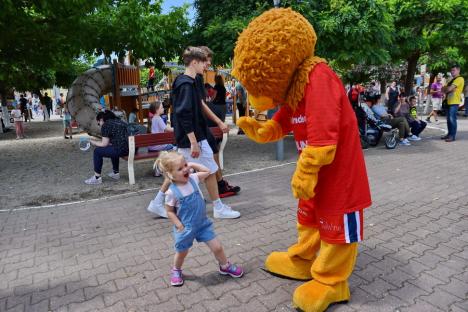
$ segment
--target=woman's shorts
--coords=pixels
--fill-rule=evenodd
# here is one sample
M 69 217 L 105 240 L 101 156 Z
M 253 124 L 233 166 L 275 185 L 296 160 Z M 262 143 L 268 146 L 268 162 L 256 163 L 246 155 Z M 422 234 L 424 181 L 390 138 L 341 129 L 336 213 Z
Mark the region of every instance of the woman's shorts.
M 440 98 L 436 98 L 432 97 L 431 100 L 432 105 L 432 109 L 438 111 L 436 110 L 441 110 L 442 108 L 442 99 Z
M 65 120 L 64 118 L 63 123 L 64 127 L 66 128 L 71 127 L 71 120 Z
M 191 155 L 191 148 L 178 148 L 178 152 L 183 155 L 187 162 L 194 162 L 202 165 L 206 167 L 210 170 L 210 174 L 216 173 L 218 169 L 218 166 L 215 161 L 213 155 L 213 151 L 209 145 L 207 140 L 203 140 L 198 142 L 200 149 L 200 156 L 197 158 L 193 158 Z

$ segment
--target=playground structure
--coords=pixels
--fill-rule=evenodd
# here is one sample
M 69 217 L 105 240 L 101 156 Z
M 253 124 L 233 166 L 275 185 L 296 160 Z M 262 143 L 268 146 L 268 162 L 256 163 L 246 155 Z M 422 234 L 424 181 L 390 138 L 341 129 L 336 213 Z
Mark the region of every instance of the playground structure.
M 161 100 L 168 96 L 169 90 L 164 90 L 149 92 L 144 92 L 140 86 L 140 69 L 136 66 L 124 65 L 116 61 L 111 65 L 104 65 L 91 68 L 78 77 L 72 84 L 69 89 L 66 100 L 68 107 L 73 119 L 76 120 L 80 127 L 89 134 L 95 136 L 100 136 L 100 127 L 97 125 L 96 118 L 97 113 L 103 109 L 101 102 L 101 97 L 109 93 L 108 102 L 105 109 L 110 109 L 125 119 L 135 107 L 138 109 L 138 122 L 141 124 L 145 121 L 150 103 L 154 101 Z M 230 72 L 226 70 L 209 70 L 204 75 L 204 81 L 213 84 L 215 75 L 219 73 L 226 77 L 230 77 Z M 184 71 L 184 67 L 173 64 L 169 64 L 170 68 L 168 75 L 168 84 L 171 85 L 176 76 Z M 234 94 L 233 101 L 233 122 L 235 123 L 237 119 L 236 112 L 236 97 Z M 265 115 L 258 112 L 251 112 L 247 98 L 247 104 L 246 111 L 248 115 Z
M 72 116 L 79 124 L 82 129 L 91 135 L 100 136 L 100 129 L 95 119 L 96 115 L 102 108 L 100 100 L 103 95 L 110 93 L 108 106 L 107 108 L 126 116 L 135 108 L 139 108 L 138 120 L 141 124 L 143 121 L 143 104 L 140 83 L 140 79 L 139 68 L 135 66 L 124 65 L 114 61 L 113 65 L 105 65 L 92 68 L 88 70 L 76 79 L 72 84 L 67 95 L 67 102 L 69 110 Z

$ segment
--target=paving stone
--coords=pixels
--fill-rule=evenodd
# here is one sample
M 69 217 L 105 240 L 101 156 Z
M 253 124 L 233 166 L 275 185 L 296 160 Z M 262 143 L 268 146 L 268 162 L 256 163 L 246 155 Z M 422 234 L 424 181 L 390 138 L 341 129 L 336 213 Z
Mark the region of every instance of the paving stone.
M 85 299 L 82 288 L 72 293 L 67 294 L 63 296 L 57 296 L 51 297 L 50 302 L 50 308 L 53 310 L 57 309 L 61 307 L 66 306 L 72 303 L 80 303 L 85 301 Z
M 429 312 L 429 311 L 433 312 L 437 312 L 448 311 L 444 309 L 439 309 L 439 308 L 429 303 L 419 299 L 416 299 L 416 303 L 413 304 L 408 306 L 403 307 L 399 308 L 400 312 Z
M 107 293 L 103 295 L 105 304 L 107 306 L 111 305 L 119 301 L 123 301 L 126 299 L 132 298 L 136 298 L 138 296 L 135 290 L 131 287 L 122 290 L 109 293 Z
M 378 298 L 383 298 L 389 291 L 398 288 L 393 285 L 380 278 L 376 278 L 374 281 L 368 284 L 359 286 L 362 289 Z
M 394 296 L 399 298 L 407 303 L 412 304 L 414 303 L 415 299 L 416 298 L 420 297 L 422 295 L 427 295 L 430 293 L 410 283 L 406 282 L 405 282 L 402 287 L 390 291 L 390 294 Z
M 468 281 L 464 282 L 454 278 L 452 278 L 448 284 L 440 285 L 436 287 L 436 289 L 440 288 L 442 290 L 446 292 L 457 296 L 461 299 L 463 299 L 468 300 Z
M 154 194 L 150 192 L 47 209 L 12 211 L 2 223 L 0 253 L 0 312 L 10 308 L 25 311 L 68 311 L 91 310 L 124 312 L 155 311 L 294 311 L 291 302 L 294 289 L 303 283 L 272 276 L 260 269 L 270 251 L 287 249 L 296 239 L 296 203 L 289 191 L 294 164 L 267 170 L 230 176 L 229 181 L 242 186 L 243 192 L 238 196 L 224 199 L 226 203 L 241 211 L 242 217 L 236 220 L 214 220 L 216 232 L 231 260 L 244 266 L 246 274 L 241 280 L 218 276 L 215 259 L 206 246 L 195 243 L 184 265 L 186 284 L 178 288 L 169 286 L 168 275 L 174 253 L 170 221 L 153 218 L 146 212 L 145 207 Z M 466 140 L 462 139 L 455 145 L 448 146 L 438 140 L 425 138 L 410 149 L 397 149 L 391 152 L 380 148 L 364 151 L 371 183 L 374 206 L 365 212 L 365 239 L 360 245 L 356 268 L 349 280 L 352 297 L 348 304 L 331 306 L 327 311 L 337 312 L 424 311 L 468 311 L 466 303 L 468 277 L 467 268 L 468 235 L 466 229 L 466 173 L 450 165 L 465 162 Z M 437 165 L 436 159 L 446 159 L 450 176 L 438 174 L 438 179 L 424 168 Z M 400 192 L 402 178 L 408 186 L 406 194 Z M 252 197 L 261 199 L 252 206 Z M 208 210 L 211 216 L 213 206 L 209 203 Z M 448 188 L 451 184 L 464 187 Z
M 103 298 L 99 296 L 89 300 L 87 300 L 81 303 L 73 303 L 69 305 L 69 311 L 77 312 L 94 311 L 100 311 L 103 307 L 104 309 L 104 303 Z
M 459 298 L 442 290 L 435 288 L 434 292 L 431 294 L 427 296 L 421 296 L 420 299 L 429 303 L 443 310 L 445 310 L 452 304 L 458 301 L 460 299 Z

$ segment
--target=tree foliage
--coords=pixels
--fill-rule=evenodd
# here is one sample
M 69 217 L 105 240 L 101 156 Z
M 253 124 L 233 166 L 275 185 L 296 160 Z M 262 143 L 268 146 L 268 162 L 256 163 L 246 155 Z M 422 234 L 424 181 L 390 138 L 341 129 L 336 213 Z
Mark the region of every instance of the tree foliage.
M 389 60 L 390 56 L 387 48 L 391 43 L 392 18 L 382 0 L 368 0 L 346 1 L 342 0 L 326 1 L 306 1 L 290 0 L 280 2 L 283 7 L 290 7 L 304 15 L 314 27 L 319 39 L 317 45 L 317 54 L 321 56 L 334 61 L 337 66 L 346 67 L 359 63 L 380 64 Z M 272 1 L 243 0 L 239 1 L 222 1 L 213 6 L 212 1 L 204 0 L 196 0 L 194 4 L 197 11 L 197 16 L 192 38 L 195 43 L 201 45 L 208 45 L 215 53 L 215 61 L 219 64 L 229 63 L 238 35 L 251 19 L 272 7 Z
M 175 8 L 167 14 L 161 14 L 161 0 L 71 0 L 67 1 L 49 0 L 40 1 L 28 0 L 3 0 L 0 15 L 0 93 L 4 94 L 11 88 L 22 90 L 35 90 L 51 86 L 55 83 L 67 87 L 77 74 L 90 64 L 83 59 L 83 55 L 105 55 L 110 56 L 113 52 L 121 56 L 130 51 L 134 58 L 150 59 L 157 66 L 162 67 L 164 58 L 170 58 L 179 53 L 186 42 L 186 36 L 189 30 L 186 7 Z
M 468 2 L 464 0 L 391 0 L 389 6 L 395 21 L 395 45 L 391 52 L 394 60 L 404 60 L 408 62 L 406 77 L 405 88 L 412 87 L 414 74 L 420 57 L 425 56 L 425 60 L 430 61 L 429 65 L 434 70 L 447 69 L 450 63 L 457 62 L 465 64 L 467 59 L 468 37 Z

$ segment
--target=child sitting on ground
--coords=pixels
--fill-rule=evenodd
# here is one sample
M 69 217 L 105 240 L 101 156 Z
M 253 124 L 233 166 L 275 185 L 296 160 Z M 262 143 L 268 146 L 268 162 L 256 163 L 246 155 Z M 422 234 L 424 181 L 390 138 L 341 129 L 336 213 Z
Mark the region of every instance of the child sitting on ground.
M 184 282 L 181 268 L 185 258 L 193 244 L 193 240 L 206 243 L 219 263 L 219 273 L 223 275 L 229 275 L 236 278 L 242 277 L 243 273 L 243 269 L 239 266 L 232 264 L 226 258 L 222 245 L 215 235 L 212 222 L 206 215 L 206 208 L 204 199 L 198 186 L 198 182 L 203 182 L 210 174 L 210 170 L 206 167 L 202 165 L 194 163 L 187 163 L 184 157 L 176 151 L 162 152 L 157 161 L 157 165 L 171 182 L 169 188 L 165 194 L 165 204 L 168 217 L 174 225 L 173 233 L 176 253 L 174 257 L 174 261 L 170 281 L 172 286 L 181 286 Z M 190 173 L 193 169 L 196 173 Z

